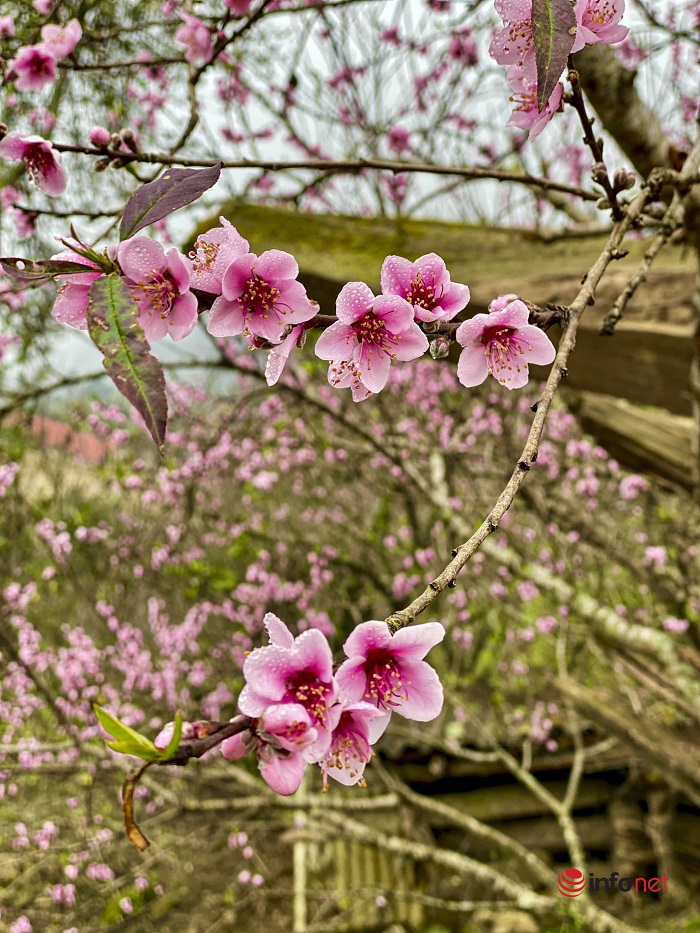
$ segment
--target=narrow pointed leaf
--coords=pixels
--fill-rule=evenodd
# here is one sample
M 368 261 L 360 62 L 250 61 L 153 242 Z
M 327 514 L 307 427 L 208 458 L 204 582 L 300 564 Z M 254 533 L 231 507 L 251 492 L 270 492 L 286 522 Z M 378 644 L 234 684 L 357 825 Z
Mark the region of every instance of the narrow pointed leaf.
M 183 720 L 182 714 L 178 711 L 175 718 L 174 725 L 174 732 L 168 745 L 162 753 L 162 758 L 169 759 L 174 755 L 179 746 L 182 734 Z
M 575 40 L 577 24 L 573 0 L 532 0 L 532 25 L 537 73 L 537 94 L 538 112 L 542 111 L 551 96 L 564 69 Z
M 132 728 L 119 720 L 107 711 L 94 703 L 93 708 L 98 720 L 105 731 L 118 741 L 127 742 L 135 742 L 144 746 L 155 748 L 151 740 L 142 735 Z
M 114 273 L 96 280 L 90 287 L 87 314 L 89 335 L 104 357 L 103 366 L 118 389 L 141 415 L 162 455 L 167 421 L 167 404 L 164 375 L 160 363 L 150 352 L 150 346 L 138 321 L 139 309 L 122 277 Z
M 42 260 L 34 261 L 26 259 L 6 257 L 8 258 L 0 258 L 0 266 L 5 273 L 12 278 L 27 285 L 39 285 L 51 280 L 55 275 L 95 272 L 95 269 L 76 262 L 63 260 Z
M 135 742 L 125 742 L 105 742 L 106 746 L 117 753 L 130 755 L 146 761 L 155 761 L 161 758 L 161 752 L 157 749 L 152 749 Z
M 138 188 L 127 202 L 120 226 L 120 241 L 131 237 L 143 228 L 167 216 L 178 209 L 195 201 L 219 180 L 222 164 L 203 169 L 189 169 L 169 168 L 157 179 Z

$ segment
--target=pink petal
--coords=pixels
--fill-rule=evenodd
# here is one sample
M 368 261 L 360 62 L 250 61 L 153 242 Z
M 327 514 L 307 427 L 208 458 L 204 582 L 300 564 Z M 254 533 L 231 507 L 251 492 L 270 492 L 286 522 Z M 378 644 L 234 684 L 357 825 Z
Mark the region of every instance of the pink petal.
M 296 343 L 305 329 L 300 325 L 295 327 L 285 340 L 276 348 L 268 353 L 265 369 L 265 376 L 268 386 L 272 386 L 276 384 L 280 377 L 285 367 L 287 361 Z
M 299 273 L 299 268 L 297 262 L 291 254 L 277 249 L 272 249 L 262 253 L 255 262 L 253 267 L 256 274 L 265 281 L 274 285 L 278 279 L 295 279 Z
M 59 322 L 80 330 L 87 330 L 87 321 L 86 317 L 89 287 L 78 285 L 67 284 L 60 290 L 52 309 L 52 316 Z
M 323 683 L 331 683 L 333 676 L 333 658 L 331 650 L 325 635 L 319 629 L 309 629 L 295 639 L 294 646 L 295 654 L 299 661 L 299 670 L 311 670 Z
M 243 666 L 243 674 L 247 685 L 239 696 L 239 708 L 242 713 L 251 716 L 258 716 L 262 713 L 261 709 L 252 710 L 246 707 L 257 706 L 257 697 L 267 697 L 269 702 L 280 702 L 287 691 L 287 679 L 290 673 L 299 668 L 290 663 L 289 650 L 273 645 L 254 650 L 246 659 Z M 244 695 L 250 684 L 254 685 L 246 696 L 251 701 L 245 700 L 246 708 L 244 708 Z
M 401 670 L 404 682 L 407 686 L 408 696 L 401 704 L 395 708 L 394 712 L 408 719 L 423 722 L 432 720 L 438 716 L 442 709 L 444 697 L 442 685 L 436 672 L 430 665 L 423 661 L 402 663 Z
M 410 286 L 411 282 L 415 277 L 413 264 L 408 260 L 399 256 L 390 255 L 386 257 L 382 266 L 380 278 L 383 295 L 392 294 L 405 298 L 406 293 Z
M 361 344 L 353 354 L 353 359 L 356 365 L 358 378 L 366 388 L 375 393 L 381 391 L 385 386 L 388 379 L 391 360 L 390 356 L 368 344 Z
M 374 296 L 370 288 L 365 283 L 357 282 L 350 282 L 343 287 L 336 300 L 336 313 L 339 321 L 345 324 L 351 324 L 361 318 L 368 313 L 374 300 Z
M 451 283 L 441 300 L 439 306 L 445 313 L 439 315 L 440 319 L 449 320 L 466 307 L 470 300 L 470 290 L 468 286 L 457 283 Z
M 319 312 L 319 305 L 308 298 L 305 287 L 299 282 L 291 280 L 277 282 L 277 287 L 280 292 L 280 297 L 276 303 L 275 308 L 285 312 L 284 324 L 298 324 L 309 320 Z
M 342 663 L 335 675 L 340 690 L 346 701 L 351 703 L 360 701 L 364 698 L 367 687 L 367 676 L 364 669 L 365 657 L 352 657 Z
M 392 637 L 390 649 L 399 658 L 413 661 L 422 660 L 430 650 L 443 641 L 445 634 L 445 628 L 438 622 L 430 622 L 402 628 Z
M 492 375 L 503 385 L 510 389 L 523 388 L 529 380 L 529 375 L 528 366 L 524 356 L 516 356 L 511 352 L 507 357 L 497 358 L 492 361 Z
M 207 327 L 207 331 L 214 336 L 219 337 L 231 336 L 241 334 L 244 328 L 244 315 L 237 301 L 229 301 L 222 296 L 215 300 L 210 311 Z
M 400 334 L 414 324 L 414 309 L 408 302 L 398 296 L 388 295 L 382 295 L 373 300 L 372 311 L 377 317 L 383 320 L 385 329 L 393 334 Z
M 152 309 L 146 300 L 145 304 L 137 300 L 140 308 L 139 323 L 144 332 L 147 340 L 152 343 L 167 337 L 169 326 L 168 318 L 164 317 L 159 314 L 153 314 Z
M 344 653 L 349 658 L 360 656 L 365 660 L 371 650 L 379 648 L 389 648 L 392 638 L 387 624 L 383 621 L 373 620 L 357 625 L 348 637 L 343 646 Z
M 354 349 L 357 345 L 356 333 L 345 323 L 338 321 L 325 330 L 318 339 L 315 348 L 315 353 L 318 358 L 325 360 L 346 361 L 352 358 Z
M 483 348 L 481 342 L 481 338 L 485 329 L 491 325 L 491 315 L 480 313 L 465 321 L 458 327 L 455 333 L 455 339 L 462 347 L 470 347 L 476 345 Z
M 393 350 L 393 354 L 397 360 L 404 361 L 409 361 L 417 358 L 423 355 L 429 349 L 429 342 L 426 336 L 414 322 L 409 329 L 397 335 Z
M 145 281 L 153 271 L 162 272 L 166 266 L 166 262 L 164 250 L 160 244 L 148 237 L 142 236 L 136 236 L 120 244 L 117 251 L 117 260 L 125 275 L 134 282 Z
M 457 369 L 457 373 L 460 383 L 466 387 L 471 387 L 479 385 L 483 383 L 489 374 L 488 364 L 484 347 L 473 345 L 464 348 L 461 353 L 458 362 Z
M 294 637 L 285 623 L 273 613 L 267 612 L 263 619 L 263 624 L 268 635 L 271 644 L 286 648 L 292 648 L 294 641 Z
M 168 332 L 173 340 L 177 341 L 189 335 L 197 324 L 198 318 L 198 300 L 191 292 L 187 291 L 183 294 L 178 296 L 174 301 L 168 318 L 169 326 Z
M 489 313 L 485 322 L 487 327 L 501 326 L 515 328 L 523 328 L 528 325 L 529 317 L 529 311 L 526 305 L 521 300 L 517 299 L 508 304 L 502 310 Z
M 450 277 L 443 259 L 435 253 L 430 253 L 418 258 L 414 264 L 417 269 L 421 274 L 423 282 L 434 287 L 437 293 L 441 285 L 446 291 L 450 284 Z
M 234 300 L 241 296 L 245 290 L 247 282 L 253 277 L 252 269 L 257 257 L 253 253 L 248 253 L 233 260 L 227 268 L 222 277 L 222 293 L 225 298 L 229 300 Z
M 224 758 L 229 761 L 235 761 L 245 756 L 251 749 L 251 745 L 246 743 L 244 736 L 250 737 L 250 732 L 246 732 L 237 734 L 224 740 L 219 747 Z
M 553 362 L 556 355 L 556 350 L 550 338 L 539 328 L 532 325 L 528 325 L 517 332 L 517 341 L 524 346 L 528 363 L 540 365 L 547 365 Z
M 191 269 L 191 261 L 176 249 L 172 248 L 166 253 L 166 263 L 180 294 L 190 287 Z
M 281 795 L 288 796 L 294 794 L 301 784 L 305 767 L 305 763 L 301 755 L 296 753 L 289 753 L 285 758 L 278 754 L 273 754 L 268 762 L 259 757 L 259 766 L 262 777 L 272 790 Z

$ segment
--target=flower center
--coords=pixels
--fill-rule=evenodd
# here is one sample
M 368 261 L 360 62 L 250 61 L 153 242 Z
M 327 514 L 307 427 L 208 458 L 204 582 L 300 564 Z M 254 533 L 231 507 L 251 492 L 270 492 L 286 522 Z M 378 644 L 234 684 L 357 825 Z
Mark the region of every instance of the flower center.
M 219 252 L 219 244 L 216 243 L 206 242 L 199 239 L 195 242 L 195 249 L 188 254 L 193 264 L 193 269 L 196 273 L 200 273 L 209 269 L 215 261 Z
M 177 295 L 177 287 L 167 269 L 164 273 L 154 269 L 149 272 L 149 281 L 139 281 L 136 285 L 134 291 L 139 292 L 147 299 L 154 313 L 163 318 L 167 317 L 172 308 L 173 301 Z
M 298 703 L 306 709 L 315 722 L 325 727 L 326 715 L 328 708 L 327 698 L 330 691 L 330 687 L 320 682 L 314 674 L 308 671 L 303 671 L 287 679 L 286 685 L 290 695 L 290 701 Z
M 25 152 L 24 159 L 29 180 L 34 183 L 37 183 L 37 179 L 46 177 L 50 170 L 53 164 L 53 159 L 51 153 L 47 152 L 45 147 L 40 144 L 36 144 L 28 147 Z
M 406 301 L 415 306 L 420 306 L 428 310 L 432 310 L 439 302 L 443 291 L 441 287 L 440 296 L 436 296 L 434 287 L 425 283 L 422 279 L 422 274 L 418 272 L 416 278 L 411 282 L 410 287 L 406 295 Z
M 370 759 L 372 753 L 366 738 L 354 727 L 352 716 L 342 713 L 339 724 L 334 735 L 334 740 L 325 763 L 325 767 L 349 771 L 349 777 L 354 778 L 361 773 L 364 766 Z
M 259 276 L 255 275 L 246 282 L 246 287 L 243 293 L 238 299 L 239 304 L 244 313 L 260 315 L 266 319 L 272 310 L 278 313 L 285 314 L 284 308 L 275 306 L 281 295 L 279 290 L 263 280 Z
M 609 24 L 614 16 L 615 10 L 608 0 L 600 0 L 593 8 L 590 3 L 587 7 L 582 20 L 585 25 L 591 24 L 595 24 L 602 26 Z
M 403 677 L 393 656 L 384 650 L 371 650 L 368 655 L 365 665 L 367 680 L 365 699 L 375 702 L 377 706 L 386 709 L 399 706 L 408 696 L 406 688 L 409 684 Z

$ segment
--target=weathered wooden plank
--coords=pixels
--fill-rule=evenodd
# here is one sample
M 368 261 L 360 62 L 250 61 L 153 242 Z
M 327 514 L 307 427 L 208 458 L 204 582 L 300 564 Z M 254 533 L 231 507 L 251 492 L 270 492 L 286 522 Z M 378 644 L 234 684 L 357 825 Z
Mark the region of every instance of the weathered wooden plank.
M 569 303 L 578 290 L 580 279 L 600 251 L 605 238 L 545 243 L 526 238 L 524 231 L 413 220 L 347 217 L 304 213 L 231 201 L 222 206 L 221 213 L 238 227 L 256 253 L 274 247 L 292 251 L 299 263 L 303 283 L 325 312 L 333 312 L 336 296 L 346 281 L 363 280 L 377 291 L 382 260 L 390 253 L 413 259 L 432 251 L 444 257 L 454 280 L 469 284 L 472 296 L 469 314 L 483 312 L 495 295 L 514 291 L 535 302 Z M 604 392 L 641 404 L 659 406 L 679 415 L 691 413 L 688 382 L 691 354 L 690 340 L 694 270 L 692 257 L 667 247 L 652 268 L 645 287 L 637 291 L 614 337 L 599 337 L 598 326 L 636 267 L 646 244 L 632 240 L 628 257 L 609 268 L 599 290 L 596 305 L 586 311 L 570 367 L 569 386 L 583 390 Z M 192 238 L 219 222 L 212 217 L 198 228 Z M 536 367 L 535 376 L 545 372 Z
M 572 406 L 579 417 L 584 428 L 592 433 L 611 454 L 629 467 L 654 473 L 688 488 L 692 488 L 692 441 L 693 425 L 692 418 L 674 415 L 660 409 L 645 409 L 613 396 L 581 391 L 572 401 Z

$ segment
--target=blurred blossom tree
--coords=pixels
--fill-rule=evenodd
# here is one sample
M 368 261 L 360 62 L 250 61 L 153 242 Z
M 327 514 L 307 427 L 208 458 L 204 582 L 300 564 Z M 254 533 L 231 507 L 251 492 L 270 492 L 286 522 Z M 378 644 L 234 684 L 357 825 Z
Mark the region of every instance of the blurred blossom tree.
M 252 908 L 269 929 L 319 930 L 344 901 L 327 892 L 310 919 L 309 840 L 347 838 L 482 885 L 467 902 L 458 883 L 429 883 L 405 896 L 457 917 L 512 906 L 565 930 L 660 929 L 657 915 L 636 925 L 592 899 L 556 900 L 556 867 L 510 834 L 416 791 L 371 758 L 379 738 L 397 760 L 406 746 L 478 765 L 495 763 L 528 789 L 555 821 L 567 863 L 584 871 L 594 848 L 575 816 L 577 794 L 590 763 L 621 742 L 661 777 L 648 802 L 653 863 L 674 881 L 665 907 L 689 908 L 692 881 L 679 865 L 670 828 L 677 793 L 688 807 L 700 807 L 700 759 L 676 730 L 696 728 L 700 717 L 700 604 L 697 506 L 684 493 L 666 494 L 588 441 L 555 396 L 571 366 L 579 323 L 631 239 L 645 239 L 643 256 L 601 325 L 610 336 L 662 249 L 681 240 L 700 255 L 700 151 L 696 91 L 700 19 L 696 3 L 610 0 L 173 0 L 7 1 L 0 19 L 4 76 L 0 154 L 2 408 L 8 426 L 0 468 L 3 568 L 0 810 L 15 826 L 1 922 L 15 933 L 131 923 L 153 930 L 177 905 L 162 855 L 134 870 L 134 855 L 110 845 L 116 814 L 93 789 L 129 756 L 143 761 L 123 782 L 121 803 L 128 839 L 141 851 L 150 846 L 133 813 L 140 797 L 158 835 L 200 856 L 208 906 L 187 899 L 171 929 L 199 930 Z M 525 294 L 494 294 L 485 314 L 471 312 L 469 282 L 456 282 L 435 249 L 420 256 L 388 255 L 376 271 L 379 294 L 363 281 L 346 282 L 331 309 L 307 294 L 295 256 L 271 243 L 257 253 L 229 217 L 201 232 L 188 253 L 174 244 L 225 198 L 308 212 L 391 219 L 422 218 L 528 227 L 535 238 L 605 236 L 567 305 L 537 305 Z M 100 437 L 106 462 L 77 482 L 44 464 L 22 430 L 21 411 L 53 391 L 107 375 L 129 404 L 72 409 L 73 424 Z M 235 886 L 208 877 L 206 811 L 264 807 L 259 850 L 240 828 L 223 841 L 242 867 Z M 382 828 L 349 815 L 358 797 L 314 793 L 338 784 L 363 786 L 371 773 L 388 791 L 365 808 L 407 806 L 431 844 L 398 819 Z M 56 378 L 45 359 L 66 327 L 84 332 L 104 370 Z M 288 835 L 283 798 L 294 797 L 292 907 L 286 913 L 267 892 L 266 880 L 290 873 L 274 839 Z M 515 871 L 436 841 L 429 828 L 438 819 L 510 859 Z M 171 378 L 187 366 L 235 374 L 232 399 L 225 400 Z M 168 337 L 184 346 L 194 331 L 207 334 L 215 355 L 160 360 L 150 346 Z M 204 791 L 153 780 L 153 766 L 182 766 L 205 756 Z M 538 777 L 532 759 L 563 751 L 568 775 L 562 799 Z M 18 783 L 21 771 L 47 792 L 23 818 Z M 700 318 L 689 378 L 700 438 Z M 44 779 L 53 769 L 71 774 L 76 793 L 57 799 Z M 550 367 L 544 386 L 528 390 L 530 364 Z M 375 879 L 375 910 L 389 906 Z M 217 825 L 209 855 L 222 849 Z M 700 490 L 700 443 L 694 465 Z

